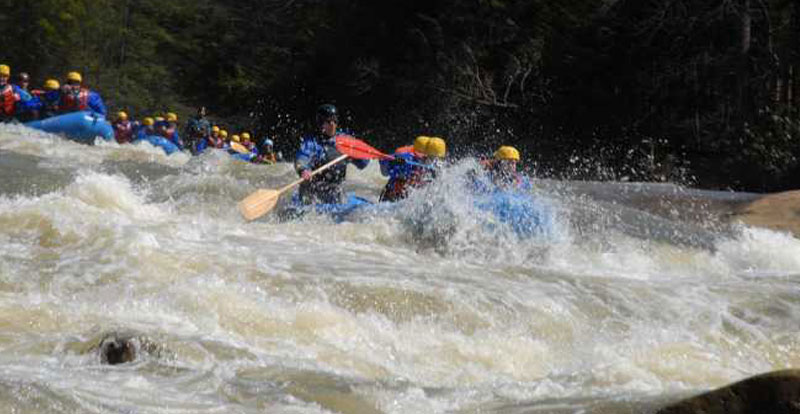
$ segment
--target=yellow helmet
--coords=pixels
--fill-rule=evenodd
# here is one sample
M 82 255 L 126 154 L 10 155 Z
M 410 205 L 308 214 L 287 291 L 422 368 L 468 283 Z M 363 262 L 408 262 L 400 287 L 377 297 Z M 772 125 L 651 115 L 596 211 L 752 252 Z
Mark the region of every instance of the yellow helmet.
M 128 117 L 127 113 L 123 111 L 119 111 L 117 114 L 117 118 L 123 121 L 128 120 Z
M 430 137 L 424 136 L 418 136 L 414 141 L 413 145 L 414 151 L 415 153 L 420 154 L 425 154 L 426 152 L 426 146 L 430 139 Z
M 231 141 L 236 142 L 240 142 L 240 136 L 235 134 L 231 136 Z
M 220 137 L 225 138 L 229 137 L 228 136 L 228 132 L 225 130 L 220 130 L 219 133 Z
M 507 160 L 520 161 L 520 156 L 519 151 L 515 148 L 511 146 L 501 146 L 494 154 L 494 158 L 498 160 Z
M 75 71 L 74 71 L 67 73 L 67 80 L 70 81 L 74 81 L 82 83 L 82 77 L 80 73 Z
M 168 112 L 166 115 L 166 121 L 171 122 L 177 122 L 178 120 L 178 115 L 172 112 Z
M 60 83 L 55 79 L 47 79 L 44 84 L 44 89 L 52 91 L 60 89 Z
M 155 116 L 154 118 L 155 122 L 161 122 L 165 121 L 165 118 L 161 116 Z
M 220 130 L 219 126 L 215 125 L 213 126 L 212 127 L 212 132 L 217 133 L 221 132 L 220 131 Z
M 0 76 L 4 76 L 9 77 L 11 76 L 11 71 L 10 66 L 4 64 L 0 64 Z
M 242 140 L 245 141 L 249 141 L 251 138 L 250 134 L 247 132 L 243 132 L 241 135 Z
M 442 138 L 438 137 L 431 137 L 428 141 L 425 147 L 425 154 L 431 157 L 444 158 L 446 154 L 446 143 Z
M 155 122 L 153 118 L 151 117 L 145 117 L 142 121 L 142 125 L 147 126 L 153 126 Z

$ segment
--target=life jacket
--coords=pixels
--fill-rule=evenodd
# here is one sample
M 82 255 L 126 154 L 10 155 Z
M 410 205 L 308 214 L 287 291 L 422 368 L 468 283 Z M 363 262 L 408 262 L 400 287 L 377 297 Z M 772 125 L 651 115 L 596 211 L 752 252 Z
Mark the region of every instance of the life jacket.
M 122 121 L 120 122 L 115 122 L 113 125 L 114 130 L 116 139 L 118 143 L 127 143 L 131 141 L 133 137 L 133 124 L 129 121 Z
M 20 96 L 15 93 L 14 89 L 11 84 L 5 84 L 0 91 L 0 116 L 7 117 L 11 117 L 15 114 L 15 110 L 16 102 L 20 100 Z
M 170 126 L 164 126 L 166 127 L 158 128 L 158 133 L 165 138 L 169 139 L 167 140 L 172 140 L 177 129 L 176 127 Z
M 60 107 L 61 112 L 69 112 L 82 111 L 88 109 L 89 90 L 85 88 L 81 88 L 79 92 L 76 94 L 72 92 L 68 93 L 62 93 Z
M 403 199 L 407 197 L 408 187 L 408 180 L 404 179 L 392 179 L 387 183 L 379 197 L 379 202 L 392 202 L 397 201 Z

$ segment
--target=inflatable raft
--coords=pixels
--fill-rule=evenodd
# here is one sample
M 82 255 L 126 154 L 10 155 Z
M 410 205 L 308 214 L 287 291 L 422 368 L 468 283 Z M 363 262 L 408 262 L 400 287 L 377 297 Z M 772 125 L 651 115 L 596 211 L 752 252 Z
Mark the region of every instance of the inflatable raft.
M 79 111 L 40 120 L 29 122 L 24 124 L 25 126 L 36 129 L 55 134 L 63 135 L 70 139 L 85 143 L 93 143 L 95 138 L 99 137 L 107 141 L 114 139 L 114 130 L 110 123 L 106 121 L 102 115 L 89 111 Z
M 549 237 L 553 235 L 554 223 L 552 208 L 548 205 L 526 193 L 496 191 L 476 197 L 474 204 L 475 208 L 474 213 L 479 215 L 484 228 L 488 231 L 496 231 L 502 228 L 509 229 L 520 238 Z M 290 204 L 279 212 L 279 217 L 283 220 L 297 219 L 308 213 L 313 212 L 330 216 L 337 223 L 345 221 L 358 221 L 366 216 L 384 215 L 389 216 L 394 214 L 404 207 L 403 202 L 387 202 L 373 203 L 352 193 L 348 194 L 346 203 L 337 204 L 302 205 L 299 200 L 299 196 L 295 193 Z M 417 217 L 425 222 L 430 217 Z M 419 214 L 428 215 L 432 212 L 427 211 Z
M 319 214 L 329 215 L 336 223 L 345 221 L 350 214 L 357 210 L 375 205 L 369 201 L 350 192 L 347 196 L 347 202 L 339 204 L 323 204 L 305 205 L 300 202 L 299 193 L 295 192 L 290 203 L 279 212 L 279 217 L 283 220 L 288 220 L 297 219 L 309 213 L 313 212 Z
M 502 191 L 495 192 L 476 198 L 475 205 L 478 210 L 490 213 L 488 222 L 484 225 L 491 229 L 501 225 L 508 226 L 518 237 L 525 238 L 552 235 L 554 224 L 553 213 L 550 206 L 525 193 Z
M 256 154 L 252 153 L 240 153 L 233 151 L 229 151 L 231 156 L 235 159 L 242 161 L 248 162 L 252 162 L 252 161 L 256 156 Z
M 149 143 L 154 146 L 159 147 L 163 149 L 167 155 L 169 155 L 180 150 L 173 142 L 161 136 L 155 135 L 150 135 L 143 138 L 135 140 L 134 143 L 145 141 Z

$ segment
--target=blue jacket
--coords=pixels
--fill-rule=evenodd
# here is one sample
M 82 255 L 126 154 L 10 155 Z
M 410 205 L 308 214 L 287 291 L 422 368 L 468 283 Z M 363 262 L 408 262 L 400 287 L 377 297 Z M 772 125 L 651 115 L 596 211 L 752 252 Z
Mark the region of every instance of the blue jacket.
M 304 203 L 322 202 L 327 203 L 341 203 L 341 191 L 340 187 L 346 177 L 346 171 L 347 163 L 353 163 L 358 169 L 363 169 L 369 164 L 369 160 L 360 160 L 349 158 L 344 161 L 332 166 L 325 171 L 315 176 L 310 182 L 306 182 L 301 185 L 299 191 Z M 305 170 L 312 171 L 317 169 L 341 155 L 335 147 L 335 137 L 331 138 L 319 134 L 304 136 L 295 157 L 295 168 L 299 175 Z
M 409 179 L 422 167 L 419 167 L 393 160 L 380 160 L 380 165 L 381 175 L 390 177 L 390 180 L 403 179 Z M 416 157 L 413 153 L 407 152 L 402 152 L 393 154 L 394 158 L 414 162 L 420 162 L 421 160 Z
M 20 101 L 17 102 L 16 112 L 19 114 L 36 110 L 37 101 L 34 96 L 27 91 L 23 89 L 16 85 L 12 85 L 14 92 L 20 96 Z
M 101 114 L 105 117 L 107 113 L 107 110 L 101 97 L 99 94 L 93 91 L 89 91 L 89 96 L 88 105 L 91 110 L 97 113 Z
M 156 135 L 157 135 L 154 128 L 145 126 L 140 124 L 134 134 L 134 141 L 146 138 L 147 136 Z

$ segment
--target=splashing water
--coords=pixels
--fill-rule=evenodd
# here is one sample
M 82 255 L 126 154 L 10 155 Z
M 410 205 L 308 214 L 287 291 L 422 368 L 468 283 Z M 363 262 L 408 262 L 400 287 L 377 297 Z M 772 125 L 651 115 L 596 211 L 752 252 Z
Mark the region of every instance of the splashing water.
M 799 312 L 800 241 L 786 234 L 751 228 L 727 228 L 671 218 L 632 206 L 612 190 L 603 202 L 580 193 L 603 189 L 602 184 L 536 182 L 531 198 L 553 221 L 547 234 L 521 238 L 503 223 L 496 223 L 462 184 L 475 162 L 467 159 L 445 169 L 440 180 L 387 210 L 366 211 L 340 223 L 317 214 L 285 223 L 270 217 L 247 224 L 237 215 L 236 202 L 258 188 L 276 188 L 296 178 L 290 165 L 260 166 L 238 162 L 217 151 L 193 158 L 180 154 L 167 157 L 154 148 L 103 143 L 89 147 L 15 126 L 0 126 L 0 384 L 0 404 L 26 412 L 279 412 L 283 413 L 590 412 L 602 402 L 621 412 L 672 394 L 709 388 L 768 370 L 799 366 L 800 336 L 794 328 Z M 102 365 L 96 346 L 108 332 L 130 332 L 156 345 L 128 364 Z M 348 172 L 348 189 L 375 201 L 384 181 L 375 166 Z

